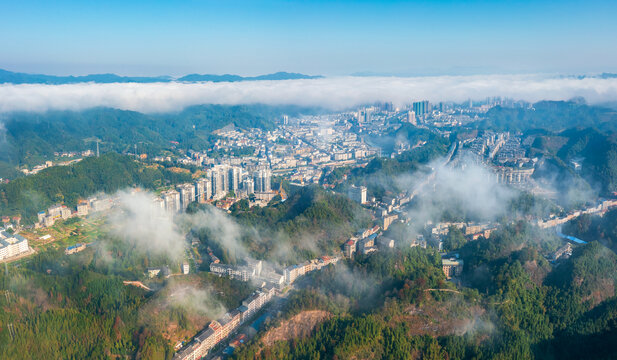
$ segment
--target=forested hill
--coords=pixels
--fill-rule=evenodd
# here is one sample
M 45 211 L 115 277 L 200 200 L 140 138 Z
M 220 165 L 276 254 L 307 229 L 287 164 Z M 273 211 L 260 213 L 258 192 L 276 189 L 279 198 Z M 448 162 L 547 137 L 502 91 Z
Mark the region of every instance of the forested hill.
M 43 170 L 37 174 L 14 180 L 7 184 L 0 185 L 0 215 L 11 215 L 20 214 L 26 223 L 30 223 L 36 220 L 36 213 L 56 203 L 63 203 L 71 207 L 75 206 L 78 200 L 100 192 L 110 193 L 126 187 L 135 186 L 140 186 L 151 189 L 164 185 L 190 181 L 190 174 L 178 173 L 159 167 L 148 167 L 135 161 L 130 157 L 112 153 L 97 157 L 89 157 L 76 164 L 68 166 L 56 166 Z
M 617 130 L 617 111 L 605 107 L 593 106 L 574 101 L 542 101 L 534 104 L 529 108 L 506 108 L 498 106 L 490 109 L 485 115 L 484 119 L 475 125 L 480 129 L 492 129 L 502 131 L 523 131 L 531 129 L 545 129 L 551 131 L 560 131 L 574 127 L 595 127 L 602 130 L 613 131 Z
M 530 156 L 544 156 L 549 160 L 545 162 L 545 166 L 540 166 L 534 175 L 539 178 L 543 176 L 564 183 L 564 189 L 571 187 L 579 177 L 586 180 L 590 186 L 602 195 L 608 195 L 617 190 L 617 142 L 613 134 L 607 134 L 593 128 L 573 128 L 560 132 L 538 131 L 531 131 L 527 132 L 533 140 Z M 582 168 L 577 172 L 572 169 L 570 161 L 575 161 L 581 164 Z
M 96 108 L 83 111 L 52 111 L 44 113 L 16 113 L 5 115 L 3 120 L 6 140 L 1 143 L 0 161 L 14 166 L 39 164 L 54 154 L 52 152 L 92 150 L 96 149 L 96 140 L 100 140 L 100 151 L 131 152 L 137 143 L 139 153 L 156 154 L 161 150 L 176 146 L 182 149 L 204 150 L 209 146 L 213 131 L 231 123 L 240 128 L 253 128 L 270 129 L 274 127 L 274 121 L 284 114 L 292 116 L 310 110 L 291 106 L 276 107 L 260 105 L 225 106 L 221 105 L 201 105 L 187 108 L 181 112 L 161 114 L 145 114 L 137 112 L 106 108 Z

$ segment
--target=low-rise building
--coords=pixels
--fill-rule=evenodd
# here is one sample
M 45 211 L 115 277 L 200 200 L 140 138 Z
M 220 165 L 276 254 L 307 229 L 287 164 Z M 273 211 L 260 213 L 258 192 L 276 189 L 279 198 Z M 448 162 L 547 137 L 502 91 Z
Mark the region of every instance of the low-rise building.
M 561 258 L 565 258 L 565 259 L 569 258 L 572 254 L 573 251 L 572 246 L 570 243 L 566 243 L 565 245 L 557 249 L 553 254 L 553 260 L 557 260 Z
M 358 239 L 353 237 L 346 242 L 345 241 L 344 248 L 344 256 L 351 259 L 356 251 L 356 246 Z
M 79 243 L 72 246 L 67 247 L 65 250 L 65 254 L 68 255 L 74 254 L 84 250 L 86 248 L 86 244 Z
M 0 228 L 0 260 L 2 260 L 18 256 L 28 252 L 29 250 L 28 240 L 20 235 L 16 234 L 11 234 L 7 232 Z
M 457 259 L 455 257 L 442 259 L 442 265 L 443 271 L 447 279 L 451 279 L 453 277 L 457 277 L 462 274 L 463 266 L 463 260 Z

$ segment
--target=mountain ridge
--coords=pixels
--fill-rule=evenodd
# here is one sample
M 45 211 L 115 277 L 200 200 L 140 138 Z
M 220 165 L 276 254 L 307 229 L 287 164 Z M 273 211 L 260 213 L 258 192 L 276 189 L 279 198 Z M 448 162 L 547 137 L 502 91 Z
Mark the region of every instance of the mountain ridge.
M 80 76 L 61 76 L 41 74 L 36 74 L 16 72 L 0 69 L 0 84 L 43 84 L 56 85 L 82 83 L 144 83 L 167 82 L 202 82 L 206 81 L 213 82 L 234 82 L 243 81 L 276 80 L 315 79 L 324 77 L 320 75 L 307 75 L 299 73 L 279 72 L 255 76 L 244 77 L 239 75 L 229 74 L 218 75 L 214 74 L 189 74 L 178 78 L 174 78 L 170 76 L 153 76 L 149 77 L 129 76 L 122 76 L 112 73 L 96 74 L 92 74 Z

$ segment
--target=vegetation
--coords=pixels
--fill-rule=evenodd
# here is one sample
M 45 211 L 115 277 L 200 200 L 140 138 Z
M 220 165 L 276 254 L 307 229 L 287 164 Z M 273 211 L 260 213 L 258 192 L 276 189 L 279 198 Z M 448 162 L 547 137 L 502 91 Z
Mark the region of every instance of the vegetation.
M 603 216 L 595 216 L 587 214 L 584 214 L 572 220 L 563 227 L 563 232 L 566 234 L 575 236 L 586 241 L 590 241 L 597 240 L 614 251 L 617 251 L 617 210 L 614 209 L 609 211 Z
M 0 214 L 20 214 L 24 222 L 29 223 L 36 221 L 36 214 L 40 211 L 44 211 L 51 205 L 58 203 L 63 203 L 70 207 L 74 207 L 79 200 L 100 192 L 112 193 L 120 189 L 132 186 L 139 186 L 152 189 L 169 184 L 174 184 L 191 180 L 190 174 L 174 172 L 163 168 L 146 166 L 135 161 L 131 157 L 110 153 L 99 157 L 90 157 L 70 166 L 58 166 L 45 169 L 37 174 L 22 178 L 0 185 Z
M 0 274 L 0 326 L 0 345 L 4 359 L 24 358 L 101 359 L 118 358 L 171 359 L 176 340 L 191 336 L 212 319 L 213 313 L 202 310 L 211 308 L 214 313 L 216 304 L 231 308 L 237 306 L 254 289 L 245 283 L 215 276 L 208 273 L 162 279 L 144 280 L 155 292 L 124 284 L 123 280 L 143 279 L 147 267 L 168 264 L 173 268 L 178 268 L 165 257 L 108 236 L 102 236 L 95 245 L 75 255 L 65 256 L 62 250 L 50 249 L 6 268 Z M 195 293 L 188 292 L 192 297 L 183 294 L 188 289 L 195 289 Z M 204 299 L 206 293 L 212 295 Z
M 610 358 L 615 354 L 616 313 L 615 291 L 617 268 L 617 256 L 596 242 L 576 248 L 573 256 L 556 267 L 548 263 L 542 255 L 553 250 L 560 240 L 522 222 L 505 227 L 487 239 L 481 238 L 463 245 L 460 251 L 466 261 L 462 281 L 467 287 L 456 289 L 442 277 L 439 257 L 424 249 L 400 249 L 358 258 L 343 272 L 340 266 L 310 275 L 310 287 L 291 297 L 285 317 L 314 308 L 330 311 L 334 316 L 315 329 L 309 337 L 277 342 L 266 347 L 257 339 L 234 355 L 238 359 L 313 359 L 330 358 L 343 359 L 366 358 L 405 359 L 430 358 L 442 359 L 583 358 Z M 472 318 L 464 328 L 448 328 L 445 324 L 454 324 L 458 320 Z M 434 309 L 442 309 L 451 317 L 440 317 Z
M 347 183 L 339 184 L 335 189 L 341 192 L 346 192 L 347 186 L 350 184 L 367 186 L 369 196 L 374 196 L 379 199 L 389 193 L 397 193 L 402 190 L 401 183 L 397 182 L 397 178 L 403 175 L 412 173 L 419 170 L 428 170 L 426 166 L 429 162 L 447 154 L 450 144 L 450 140 L 426 129 L 418 128 L 408 124 L 404 124 L 395 133 L 387 135 L 391 142 L 392 138 L 401 139 L 411 144 L 426 141 L 426 144 L 404 152 L 394 158 L 387 158 L 377 157 L 371 160 L 365 167 L 347 168 L 341 168 L 333 170 L 322 179 L 323 184 L 338 184 L 343 177 L 347 175 Z
M 607 108 L 587 105 L 580 101 L 541 101 L 528 108 L 506 108 L 498 106 L 490 109 L 486 114 L 484 119 L 476 124 L 476 128 L 483 129 L 492 129 L 502 131 L 523 131 L 531 129 L 545 129 L 551 131 L 560 131 L 571 128 L 580 127 L 596 127 L 605 130 L 615 130 L 615 122 L 617 115 L 613 110 Z
M 162 150 L 175 149 L 187 150 L 192 149 L 200 151 L 208 149 L 214 137 L 212 132 L 230 124 L 240 128 L 254 128 L 271 129 L 274 125 L 273 120 L 285 113 L 291 116 L 300 112 L 311 110 L 294 107 L 273 107 L 262 105 L 230 106 L 214 105 L 191 106 L 180 112 L 153 115 L 107 108 L 98 108 L 81 111 L 52 111 L 44 113 L 12 113 L 4 120 L 6 143 L 1 145 L 0 160 L 13 166 L 36 165 L 52 158 L 54 152 L 95 150 L 97 140 L 102 153 L 112 151 L 122 153 L 133 152 L 136 145 L 138 153 L 151 156 L 160 154 Z M 10 174 L 0 173 L 0 177 L 5 177 Z
M 287 200 L 283 202 L 274 200 L 266 207 L 255 207 L 248 209 L 240 203 L 232 208 L 232 215 L 243 225 L 254 228 L 259 232 L 260 240 L 256 242 L 254 234 L 247 234 L 244 238 L 246 246 L 256 255 L 263 258 L 276 258 L 280 262 L 295 263 L 299 260 L 314 258 L 325 253 L 332 253 L 338 250 L 343 241 L 362 228 L 366 228 L 372 224 L 371 218 L 368 212 L 359 205 L 344 196 L 325 191 L 316 186 L 306 186 L 290 194 Z M 277 246 L 288 246 L 289 250 L 280 249 L 276 251 Z

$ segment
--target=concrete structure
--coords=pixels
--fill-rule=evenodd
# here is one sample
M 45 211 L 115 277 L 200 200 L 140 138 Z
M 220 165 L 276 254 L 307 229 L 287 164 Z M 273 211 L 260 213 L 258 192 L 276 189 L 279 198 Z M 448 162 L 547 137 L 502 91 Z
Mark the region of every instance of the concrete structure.
M 423 101 L 418 101 L 413 103 L 413 112 L 414 110 L 416 116 L 420 116 L 421 117 L 431 112 L 431 106 L 429 102 L 430 101 L 425 100 Z
M 243 281 L 248 281 L 257 277 L 260 275 L 262 266 L 262 261 L 254 261 L 245 266 L 235 266 L 226 264 L 216 263 L 210 263 L 210 272 L 211 272 L 220 276 L 226 276 Z
M 254 183 L 255 192 L 260 192 L 265 193 L 271 191 L 271 174 L 270 170 L 264 169 L 256 171 L 253 177 Z
M 231 190 L 233 190 L 234 183 L 240 178 L 236 178 L 237 172 L 232 169 L 235 168 L 228 165 L 222 164 L 221 165 L 217 165 L 210 170 L 209 174 L 210 182 L 211 180 L 212 194 L 213 198 L 217 198 L 218 199 L 224 197 Z M 230 180 L 230 173 L 233 176 Z M 231 183 L 232 187 L 229 187 Z
M 250 178 L 247 178 L 243 180 L 242 185 L 243 192 L 248 196 L 248 195 L 256 193 L 255 192 L 255 185 L 254 180 Z
M 186 209 L 190 203 L 195 201 L 195 187 L 193 184 L 185 183 L 187 184 L 182 184 L 177 186 L 177 190 L 179 194 L 180 202 L 180 206 L 182 210 Z
M 566 243 L 565 245 L 556 250 L 554 254 L 553 255 L 553 260 L 557 260 L 561 258 L 567 259 L 568 258 L 572 255 L 572 250 L 573 252 L 572 246 L 570 243 Z
M 0 229 L 0 260 L 3 260 L 18 256 L 27 253 L 30 249 L 29 250 L 28 240 L 20 235 L 16 234 L 11 234 L 7 232 L 4 229 Z
M 395 241 L 392 239 L 381 236 L 383 237 L 378 238 L 377 242 L 380 247 L 387 248 L 394 248 L 395 244 Z
M 68 255 L 74 254 L 84 250 L 87 248 L 86 244 L 79 243 L 72 246 L 67 247 L 65 250 L 65 254 Z
M 200 203 L 203 203 L 208 200 L 212 197 L 212 189 L 210 180 L 206 178 L 201 178 L 195 181 L 195 200 Z
M 351 259 L 356 251 L 356 246 L 358 239 L 353 237 L 346 242 L 345 241 L 344 248 L 344 256 Z
M 367 201 L 367 189 L 365 186 L 361 186 L 357 187 L 353 185 L 349 188 L 349 198 L 352 200 L 361 204 L 365 204 Z
M 229 172 L 228 176 L 229 186 L 229 191 L 234 191 L 232 192 L 237 193 L 242 183 L 242 169 L 234 166 L 229 168 L 228 172 Z
M 161 196 L 164 201 L 165 210 L 172 213 L 178 212 L 181 208 L 181 204 L 180 195 L 177 190 L 168 190 L 161 193 Z
M 447 279 L 451 279 L 453 277 L 457 277 L 462 274 L 463 266 L 464 261 L 454 258 L 450 258 L 446 259 L 442 259 L 442 268 L 445 275 Z
M 90 208 L 89 203 L 86 201 L 80 201 L 77 206 L 77 216 L 87 216 L 89 212 Z
M 398 218 L 398 214 L 393 214 L 385 216 L 382 219 L 382 228 L 385 230 L 387 230 L 391 224 L 395 222 Z
M 534 168 L 528 169 L 523 169 L 507 167 L 498 167 L 494 169 L 496 176 L 496 180 L 501 183 L 510 184 L 520 184 L 528 182 L 534 172 Z
M 275 288 L 264 287 L 256 291 L 243 301 L 243 305 L 223 315 L 220 319 L 211 321 L 209 325 L 196 335 L 193 341 L 184 347 L 174 355 L 173 360 L 194 360 L 201 359 L 207 355 L 209 351 L 239 328 L 240 325 L 246 321 L 267 303 L 272 299 L 276 292 Z
M 408 111 L 407 114 L 407 122 L 413 125 L 417 125 L 416 116 L 416 115 L 415 111 Z

